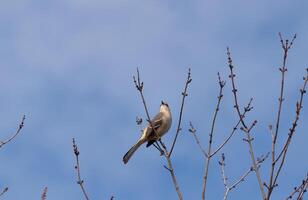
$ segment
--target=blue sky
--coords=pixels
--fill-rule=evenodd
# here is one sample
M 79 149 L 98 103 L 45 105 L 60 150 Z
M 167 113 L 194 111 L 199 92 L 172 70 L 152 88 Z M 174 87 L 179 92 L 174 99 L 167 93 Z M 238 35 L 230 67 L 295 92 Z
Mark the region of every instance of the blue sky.
M 271 146 L 267 126 L 275 122 L 280 75 L 278 69 L 282 61 L 282 52 L 277 32 L 290 39 L 295 32 L 299 35 L 289 55 L 284 105 L 279 143 L 283 142 L 295 113 L 295 104 L 307 65 L 308 40 L 307 11 L 308 2 L 303 0 L 259 1 L 234 0 L 230 1 L 126 1 L 72 0 L 20 1 L 13 0 L 2 2 L 0 8 L 0 122 L 1 138 L 8 138 L 17 127 L 22 115 L 26 115 L 25 127 L 15 141 L 3 147 L 0 152 L 0 187 L 9 186 L 9 191 L 1 199 L 38 199 L 44 187 L 48 187 L 47 199 L 83 199 L 82 194 L 76 182 L 71 140 L 75 136 L 81 152 L 81 168 L 86 188 L 91 199 L 107 199 L 113 194 L 118 200 L 143 199 L 177 199 L 168 171 L 163 168 L 165 161 L 154 148 L 141 147 L 126 167 L 122 162 L 122 156 L 139 137 L 139 128 L 135 122 L 136 116 L 145 117 L 140 98 L 131 81 L 137 66 L 145 83 L 145 95 L 151 116 L 156 113 L 162 99 L 169 103 L 174 119 L 178 118 L 181 95 L 187 71 L 191 66 L 193 82 L 190 86 L 184 114 L 181 134 L 174 152 L 173 161 L 176 174 L 185 199 L 200 199 L 204 162 L 197 146 L 187 130 L 189 121 L 193 122 L 204 145 L 206 145 L 218 89 L 216 72 L 220 72 L 227 83 L 214 137 L 214 146 L 218 146 L 238 119 L 234 112 L 226 58 L 226 45 L 231 47 L 236 73 L 241 105 L 246 104 L 250 97 L 254 97 L 254 109 L 246 120 L 259 120 L 254 132 L 254 147 L 258 155 L 268 152 Z M 304 99 L 304 107 L 296 134 L 290 147 L 286 165 L 279 180 L 279 186 L 274 194 L 273 199 L 284 199 L 308 171 L 307 139 L 308 100 Z M 239 131 L 222 152 L 226 154 L 227 172 L 230 182 L 237 179 L 250 165 L 247 144 L 242 141 L 243 134 Z M 211 164 L 207 195 L 209 199 L 223 199 L 223 186 L 217 161 L 220 157 L 215 157 Z M 251 174 L 246 181 L 230 194 L 230 199 L 260 199 L 256 177 Z M 269 160 L 261 167 L 262 177 L 267 182 L 270 164 Z M 164 138 L 165 144 L 170 144 L 176 129 L 175 122 L 169 134 Z

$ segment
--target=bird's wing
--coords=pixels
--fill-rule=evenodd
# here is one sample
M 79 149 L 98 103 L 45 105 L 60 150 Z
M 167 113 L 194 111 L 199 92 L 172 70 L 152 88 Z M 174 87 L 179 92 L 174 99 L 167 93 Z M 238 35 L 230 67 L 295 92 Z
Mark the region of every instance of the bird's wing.
M 151 121 L 150 127 L 152 124 L 155 130 L 156 128 L 156 130 L 161 126 L 162 122 L 162 115 L 163 115 L 160 111 Z
M 163 115 L 160 111 L 151 121 L 150 125 L 149 123 L 149 129 L 148 127 L 149 132 L 148 133 L 151 139 L 148 142 L 146 146 L 147 147 L 148 147 L 154 143 L 157 139 L 157 137 L 153 134 L 155 133 L 152 128 L 151 125 L 151 123 L 156 131 L 162 124 L 162 115 Z

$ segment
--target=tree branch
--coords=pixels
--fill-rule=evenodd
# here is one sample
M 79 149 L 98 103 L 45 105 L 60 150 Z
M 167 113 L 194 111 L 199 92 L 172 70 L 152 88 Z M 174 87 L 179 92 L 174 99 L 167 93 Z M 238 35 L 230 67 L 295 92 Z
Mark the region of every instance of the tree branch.
M 188 89 L 188 85 L 190 84 L 192 80 L 191 75 L 191 70 L 189 67 L 189 69 L 186 82 L 185 84 L 184 91 L 180 94 L 182 94 L 182 99 L 180 111 L 179 117 L 178 124 L 175 137 L 173 141 L 169 155 L 170 158 L 171 156 L 171 155 L 173 151 L 178 135 L 181 130 L 181 125 L 183 110 L 184 106 L 185 98 L 186 97 L 188 96 L 187 89 Z
M 225 160 L 225 156 L 223 153 L 220 162 L 219 160 L 219 164 L 221 167 L 221 171 L 223 182 L 225 188 L 225 192 L 224 195 L 223 200 L 226 200 L 230 191 L 235 188 L 241 183 L 245 181 L 245 179 L 253 170 L 253 166 L 252 166 L 236 181 L 230 186 L 229 186 L 227 182 L 228 178 L 226 177 L 225 170 L 225 165 L 226 167 Z M 262 155 L 261 157 L 257 159 L 257 167 L 259 168 L 263 162 L 267 159 L 269 154 L 267 154 L 264 156 Z
M 168 165 L 168 167 L 167 167 L 170 174 L 176 191 L 178 196 L 179 200 L 182 200 L 183 199 L 181 191 L 175 175 L 171 160 L 170 155 L 164 143 L 163 143 L 161 139 L 159 139 L 159 143 L 160 143 L 163 149 L 163 154 L 167 161 Z M 147 121 L 149 122 L 151 127 L 154 127 L 150 119 L 151 119 L 147 108 L 145 99 L 143 93 L 143 82 L 140 81 L 140 77 L 138 67 L 137 70 L 137 81 L 134 75 L 133 77 L 134 81 L 136 87 L 139 92 L 142 99 L 142 102 L 144 106 L 147 117 Z M 158 135 L 156 129 L 153 128 L 154 131 L 156 135 Z
M 205 157 L 206 159 L 208 156 L 206 152 L 203 148 L 198 137 L 197 138 L 196 130 L 192 124 L 192 122 L 190 122 L 190 125 L 189 132 L 191 132 L 199 148 Z
M 81 179 L 80 169 L 79 158 L 80 152 L 79 152 L 77 144 L 76 145 L 75 140 L 73 137 L 72 141 L 73 145 L 73 151 L 76 158 L 76 162 L 75 169 L 77 173 L 77 184 L 81 186 L 80 187 L 86 200 L 89 200 L 89 198 L 84 187 L 84 180 Z
M 303 200 L 303 196 L 305 192 L 306 194 L 308 187 L 308 174 L 307 174 L 305 179 L 303 179 L 300 185 L 296 187 L 294 187 L 294 191 L 285 199 L 287 200 L 292 199 L 296 194 L 298 195 L 296 199 L 299 200 Z
M 210 132 L 209 136 L 209 140 L 208 149 L 206 155 L 208 155 L 209 156 L 205 157 L 205 164 L 203 180 L 202 195 L 202 200 L 205 200 L 205 195 L 207 182 L 209 167 L 210 162 L 211 158 L 209 155 L 211 155 L 214 130 L 216 122 L 216 120 L 220 106 L 221 101 L 223 96 L 223 89 L 226 83 L 226 82 L 221 80 L 220 74 L 218 72 L 218 80 L 220 89 L 219 92 L 218 99 L 215 110 L 213 118 Z
M 5 194 L 8 190 L 10 188 L 6 187 L 5 187 L 0 194 L 0 197 Z
M 260 173 L 257 167 L 257 162 L 256 164 L 255 156 L 253 148 L 252 143 L 253 138 L 251 137 L 249 129 L 245 123 L 244 121 L 244 117 L 241 113 L 239 107 L 237 95 L 237 90 L 235 86 L 235 75 L 233 71 L 234 66 L 233 65 L 230 50 L 229 52 L 229 48 L 227 48 L 228 61 L 228 65 L 230 70 L 230 74 L 229 76 L 231 80 L 232 84 L 232 90 L 234 98 L 234 108 L 235 108 L 240 120 L 243 127 L 243 129 L 246 134 L 246 140 L 248 144 L 249 150 L 250 155 L 253 167 L 253 171 L 254 170 L 257 177 L 260 190 L 262 197 L 263 200 L 267 199 L 266 198 L 266 195 L 264 189 L 263 184 Z
M 49 188 L 45 187 L 41 195 L 41 200 L 46 200 L 47 195 L 47 191 L 48 189 Z
M 25 117 L 25 115 L 23 115 L 22 119 L 19 125 L 17 130 L 11 137 L 4 141 L 0 141 L 0 148 L 4 146 L 6 144 L 13 140 L 20 132 L 24 125 Z
M 280 157 L 281 159 L 281 161 L 278 167 L 278 169 L 276 173 L 273 177 L 272 188 L 270 186 L 269 194 L 269 198 L 272 192 L 272 191 L 277 184 L 277 180 L 278 178 L 285 161 L 286 155 L 291 141 L 296 129 L 302 108 L 303 108 L 303 101 L 304 95 L 306 92 L 306 87 L 308 79 L 308 67 L 306 70 L 307 72 L 306 77 L 303 77 L 304 81 L 303 87 L 300 90 L 300 99 L 296 104 L 296 113 L 295 118 L 292 124 L 292 126 L 289 130 L 288 137 L 279 155 L 275 161 L 275 165 L 279 159 Z
M 276 154 L 276 143 L 279 131 L 280 119 L 282 108 L 282 104 L 284 100 L 284 93 L 285 73 L 287 72 L 286 63 L 289 49 L 290 49 L 293 44 L 293 43 L 296 38 L 296 33 L 294 36 L 290 44 L 288 40 L 284 40 L 282 37 L 281 33 L 279 33 L 280 40 L 283 51 L 283 58 L 282 67 L 279 68 L 280 73 L 281 71 L 281 75 L 280 94 L 278 100 L 278 105 L 277 118 L 276 123 L 275 130 L 272 134 L 272 161 L 271 165 L 270 178 L 269 182 L 268 187 L 267 199 L 270 199 L 270 197 L 274 188 L 277 185 L 274 176 L 275 166 L 277 161 L 278 159 L 279 160 L 280 156 L 279 155 L 277 159 L 275 158 Z
M 241 122 L 241 120 L 238 120 L 238 121 L 234 127 L 233 128 L 231 133 L 222 143 L 210 156 L 211 157 L 212 157 L 220 151 L 228 142 L 234 134 Z M 244 109 L 243 115 L 242 113 L 243 118 L 245 118 L 246 113 L 252 110 L 253 108 L 252 106 L 251 108 L 251 103 L 253 99 L 251 98 L 248 104 Z

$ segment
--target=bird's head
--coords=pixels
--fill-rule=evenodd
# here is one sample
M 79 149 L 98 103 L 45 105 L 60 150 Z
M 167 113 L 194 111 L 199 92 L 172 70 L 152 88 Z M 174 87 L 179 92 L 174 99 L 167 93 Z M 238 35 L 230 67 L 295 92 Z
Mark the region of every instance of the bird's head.
M 161 100 L 160 111 L 166 111 L 170 112 L 169 106 L 166 102 L 162 101 Z

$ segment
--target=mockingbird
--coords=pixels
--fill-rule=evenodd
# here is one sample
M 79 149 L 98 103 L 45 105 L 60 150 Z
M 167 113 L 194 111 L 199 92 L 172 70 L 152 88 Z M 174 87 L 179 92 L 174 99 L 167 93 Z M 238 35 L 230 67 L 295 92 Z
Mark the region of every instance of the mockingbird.
M 134 144 L 124 156 L 123 159 L 124 164 L 126 164 L 134 153 L 140 146 L 146 142 L 147 142 L 146 148 L 147 147 L 151 145 L 163 136 L 169 129 L 171 127 L 172 119 L 171 113 L 168 104 L 162 101 L 160 106 L 160 110 L 158 114 L 154 117 L 145 129 L 143 129 L 141 137 L 138 140 L 135 145 Z M 153 130 L 152 126 L 153 126 L 156 131 Z

